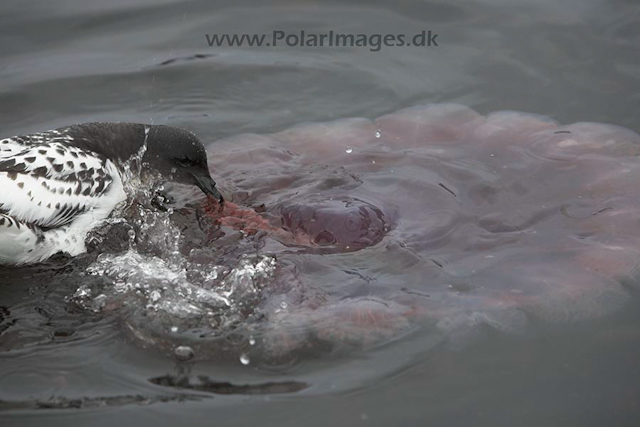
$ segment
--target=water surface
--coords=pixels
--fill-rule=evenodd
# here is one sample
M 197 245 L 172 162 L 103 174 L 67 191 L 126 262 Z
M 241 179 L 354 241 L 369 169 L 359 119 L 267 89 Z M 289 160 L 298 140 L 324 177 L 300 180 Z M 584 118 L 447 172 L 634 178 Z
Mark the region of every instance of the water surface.
M 0 123 L 3 137 L 80 122 L 118 120 L 177 125 L 193 130 L 207 143 L 213 172 L 231 201 L 268 221 L 214 223 L 218 219 L 195 207 L 145 218 L 148 228 L 138 229 L 131 264 L 152 266 L 151 276 L 140 270 L 141 293 L 118 301 L 112 277 L 99 268 L 127 260 L 128 230 L 114 228 L 104 243 L 110 250 L 96 261 L 100 249 L 77 261 L 56 260 L 50 267 L 0 271 L 1 418 L 5 425 L 136 422 L 147 426 L 169 421 L 208 425 L 213 417 L 223 425 L 305 423 L 434 425 L 632 425 L 638 418 L 638 322 L 637 281 L 633 276 L 635 217 L 601 211 L 589 225 L 579 219 L 597 212 L 578 200 L 583 185 L 601 183 L 597 199 L 624 212 L 634 181 L 614 180 L 608 172 L 634 167 L 630 151 L 582 160 L 560 174 L 543 168 L 550 160 L 521 151 L 492 151 L 490 146 L 459 145 L 427 148 L 411 137 L 394 146 L 393 131 L 366 121 L 418 104 L 462 103 L 483 115 L 504 109 L 544 115 L 560 123 L 603 122 L 639 131 L 639 7 L 624 1 L 513 2 L 487 0 L 421 3 L 269 2 L 113 2 L 97 5 L 71 1 L 54 4 L 11 2 L 2 5 Z M 221 316 L 151 317 L 147 314 L 168 312 L 147 307 L 158 279 L 171 280 L 172 265 L 185 262 L 219 266 L 192 270 L 241 276 L 259 265 L 259 282 L 279 285 L 262 298 L 236 294 L 250 309 Z M 384 48 L 379 52 L 344 48 L 209 48 L 205 33 L 266 33 L 275 29 L 410 34 L 427 28 L 439 33 L 438 49 Z M 510 193 L 495 192 L 492 177 L 503 187 L 504 179 L 497 166 L 519 165 L 532 179 L 512 173 Z M 539 277 L 554 277 L 557 284 L 588 284 L 590 292 L 566 293 L 534 282 Z M 504 263 L 482 264 L 491 247 L 508 247 L 512 237 L 522 252 L 508 251 Z M 190 345 L 196 355 L 186 363 L 176 361 L 177 345 Z M 296 125 L 353 117 L 367 120 L 329 123 L 328 128 Z M 171 255 L 181 230 L 180 255 L 157 264 L 157 254 Z M 578 237 L 600 244 L 593 252 L 576 249 Z M 217 283 L 215 277 L 185 277 L 187 284 Z M 518 132 L 501 143 L 524 144 L 526 132 Z M 624 257 L 603 252 L 604 245 L 624 247 Z M 543 224 L 542 234 L 520 236 L 533 224 Z M 468 140 L 453 134 L 450 141 L 492 141 L 486 134 Z M 513 283 L 526 284 L 523 298 L 513 297 Z M 82 285 L 107 297 L 82 295 Z M 223 337 L 211 335 L 220 324 L 228 326 Z M 308 223 L 318 211 L 322 228 Z M 198 311 L 220 303 L 213 296 Z M 568 208 L 547 213 L 548 206 Z M 499 241 L 480 241 L 489 234 Z M 569 248 L 559 246 L 574 236 Z

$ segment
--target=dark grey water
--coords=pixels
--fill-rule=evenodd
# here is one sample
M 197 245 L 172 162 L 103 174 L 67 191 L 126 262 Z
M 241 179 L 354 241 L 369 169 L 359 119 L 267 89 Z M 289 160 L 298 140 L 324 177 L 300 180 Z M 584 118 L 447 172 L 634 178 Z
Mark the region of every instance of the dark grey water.
M 510 109 L 546 115 L 560 122 L 599 121 L 640 131 L 640 6 L 632 1 L 513 2 L 501 0 L 414 3 L 280 2 L 117 2 L 88 4 L 84 2 L 5 2 L 0 8 L 0 129 L 3 137 L 80 122 L 110 120 L 171 124 L 188 128 L 208 142 L 246 132 L 263 134 L 282 130 L 302 122 L 354 117 L 373 118 L 414 104 L 454 102 L 470 106 L 481 113 Z M 87 265 L 73 265 L 56 271 L 33 269 L 0 271 L 0 419 L 3 425 L 136 424 L 307 425 L 536 425 L 563 426 L 636 425 L 640 420 L 640 339 L 637 286 L 628 286 L 629 297 L 619 308 L 599 316 L 557 322 L 535 316 L 513 334 L 484 327 L 460 338 L 435 333 L 427 327 L 399 329 L 397 338 L 384 345 L 331 356 L 316 347 L 290 365 L 267 367 L 201 356 L 194 364 L 178 366 L 166 348 L 144 335 L 144 323 L 71 305 L 65 302 L 82 283 L 73 275 Z M 263 48 L 209 47 L 204 34 L 270 34 L 273 30 L 411 35 L 427 29 L 438 34 L 438 48 L 384 47 L 377 53 L 366 48 L 294 47 Z M 184 388 L 172 382 L 187 370 L 195 379 Z M 228 189 L 237 184 L 228 166 L 220 186 Z M 355 253 L 350 260 L 365 263 L 367 255 Z M 215 160 L 216 146 L 208 148 Z

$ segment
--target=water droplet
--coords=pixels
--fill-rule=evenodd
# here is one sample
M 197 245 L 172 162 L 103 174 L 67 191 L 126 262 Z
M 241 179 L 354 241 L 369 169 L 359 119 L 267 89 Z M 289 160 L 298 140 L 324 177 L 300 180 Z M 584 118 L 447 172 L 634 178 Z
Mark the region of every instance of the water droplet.
M 381 136 L 381 132 L 380 130 L 376 130 L 375 135 L 376 138 L 380 138 Z
M 114 284 L 114 290 L 119 293 L 122 293 L 126 291 L 127 289 L 127 285 L 125 282 L 119 281 Z
M 182 361 L 187 361 L 193 358 L 195 354 L 192 348 L 188 346 L 179 346 L 174 349 L 174 354 L 177 360 Z
M 242 364 L 245 365 L 249 365 L 250 363 L 250 359 L 248 355 L 244 354 L 242 354 L 239 359 Z
M 83 286 L 82 286 L 78 288 L 74 294 L 74 297 L 79 298 L 90 297 L 92 292 L 91 289 L 89 289 Z
M 354 150 L 350 147 L 348 148 L 344 151 L 348 154 L 352 153 L 353 151 Z
M 157 302 L 161 297 L 161 293 L 157 290 L 155 290 L 150 293 L 149 298 L 151 301 L 152 302 Z
M 254 337 L 252 336 L 250 336 L 249 339 L 249 343 L 251 346 L 255 345 L 256 341 Z

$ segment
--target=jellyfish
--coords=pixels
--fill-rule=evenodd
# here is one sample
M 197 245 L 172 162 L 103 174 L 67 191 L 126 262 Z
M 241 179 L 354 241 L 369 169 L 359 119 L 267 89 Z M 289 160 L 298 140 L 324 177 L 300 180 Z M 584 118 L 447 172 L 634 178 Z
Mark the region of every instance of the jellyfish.
M 256 361 L 255 353 L 270 354 L 277 358 L 296 351 L 304 354 L 348 348 L 369 348 L 391 342 L 419 329 L 451 337 L 487 327 L 507 333 L 523 333 L 531 321 L 555 323 L 593 319 L 609 315 L 629 303 L 631 291 L 637 287 L 640 240 L 640 135 L 630 130 L 601 123 L 560 124 L 543 116 L 507 110 L 483 115 L 466 106 L 454 104 L 429 104 L 407 108 L 374 119 L 354 118 L 321 123 L 304 123 L 273 134 L 244 134 L 217 141 L 209 146 L 209 164 L 229 202 L 227 208 L 208 211 L 214 233 L 204 250 L 216 251 L 208 263 L 226 262 L 227 273 L 191 285 L 221 292 L 232 292 L 238 284 L 229 282 L 241 254 L 237 246 L 252 241 L 251 250 L 272 258 L 273 271 L 252 294 L 251 310 L 224 307 L 215 315 L 233 319 L 233 334 L 243 327 L 257 344 L 237 349 Z M 191 253 L 185 253 L 187 268 L 205 271 L 214 267 L 190 259 Z M 203 303 L 191 297 L 194 305 Z

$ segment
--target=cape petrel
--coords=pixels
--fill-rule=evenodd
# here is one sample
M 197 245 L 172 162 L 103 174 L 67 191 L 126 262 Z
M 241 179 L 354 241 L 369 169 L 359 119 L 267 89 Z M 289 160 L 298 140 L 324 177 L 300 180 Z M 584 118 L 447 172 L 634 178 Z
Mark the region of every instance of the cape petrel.
M 131 192 L 131 182 L 138 182 L 149 189 L 161 182 L 168 181 L 197 186 L 206 194 L 223 201 L 208 170 L 206 150 L 198 138 L 188 131 L 168 126 L 127 123 L 85 123 L 29 135 L 0 139 L 0 264 L 16 265 L 40 262 L 59 252 L 75 256 L 86 251 L 85 240 L 87 233 L 111 215 L 116 207 L 124 205 Z

